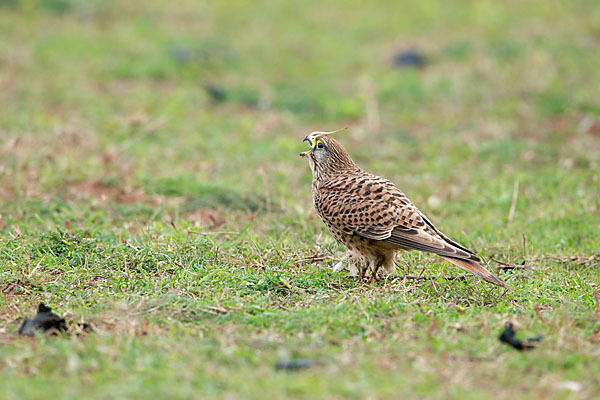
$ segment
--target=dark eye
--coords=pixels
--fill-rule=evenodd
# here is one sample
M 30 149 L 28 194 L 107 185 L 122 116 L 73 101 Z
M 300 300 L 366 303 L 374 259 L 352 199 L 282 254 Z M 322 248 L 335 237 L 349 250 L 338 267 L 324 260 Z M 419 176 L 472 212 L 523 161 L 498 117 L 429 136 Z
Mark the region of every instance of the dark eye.
M 323 142 L 319 141 L 317 144 L 317 147 L 320 149 L 324 148 L 324 146 Z

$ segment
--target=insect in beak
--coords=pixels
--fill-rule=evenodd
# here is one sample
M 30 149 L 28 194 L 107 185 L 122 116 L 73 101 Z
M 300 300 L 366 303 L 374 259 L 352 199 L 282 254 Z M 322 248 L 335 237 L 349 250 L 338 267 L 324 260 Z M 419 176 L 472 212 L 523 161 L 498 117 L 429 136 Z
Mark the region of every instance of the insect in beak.
M 309 145 L 309 150 L 305 151 L 306 152 L 301 152 L 299 155 L 302 157 L 304 157 L 308 155 L 312 150 L 312 143 L 308 136 L 303 139 L 303 143 L 305 141 L 307 141 Z
M 333 131 L 325 132 L 317 131 L 313 132 L 306 136 L 303 140 L 308 142 L 310 147 L 309 150 L 308 150 L 299 154 L 302 158 L 303 157 L 307 156 L 313 149 L 313 144 L 311 138 L 313 138 L 313 139 L 318 135 L 330 135 L 347 129 L 347 127 Z

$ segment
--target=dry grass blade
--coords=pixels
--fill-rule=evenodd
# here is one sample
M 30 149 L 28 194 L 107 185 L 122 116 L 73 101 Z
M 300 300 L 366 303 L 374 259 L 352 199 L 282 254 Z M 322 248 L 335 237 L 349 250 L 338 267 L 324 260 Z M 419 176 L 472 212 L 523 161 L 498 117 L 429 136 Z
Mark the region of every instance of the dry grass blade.
M 453 280 L 464 280 L 468 278 L 475 278 L 476 276 L 472 274 L 464 274 L 462 275 L 445 275 L 441 276 L 423 275 L 407 275 L 399 276 L 398 279 L 403 280 L 401 279 L 420 280 L 435 280 L 440 279 L 452 281 Z
M 600 254 L 596 253 L 589 256 L 571 256 L 561 257 L 553 255 L 546 255 L 528 260 L 528 262 L 535 262 L 544 260 L 548 260 L 556 262 L 562 264 L 574 263 L 578 265 L 585 265 L 593 263 L 600 263 Z
M 519 186 L 519 182 L 515 180 L 513 188 L 513 193 L 511 205 L 510 207 L 508 216 L 507 221 L 508 224 L 511 224 L 513 219 L 516 208 L 516 206 L 518 198 Z
M 540 305 L 536 305 L 535 310 L 536 314 L 540 320 L 544 325 L 548 326 L 548 324 L 544 317 L 541 314 L 541 307 Z
M 298 259 L 292 262 L 290 265 L 296 265 L 304 263 L 316 263 L 321 262 L 327 259 L 328 257 L 327 255 L 321 254 L 317 254 L 315 255 L 306 257 Z
M 532 270 L 533 268 L 528 265 L 524 262 L 524 264 L 522 264 L 506 263 L 492 258 L 491 260 L 496 263 L 500 265 L 495 268 L 500 269 L 508 270 L 513 269 L 527 269 Z

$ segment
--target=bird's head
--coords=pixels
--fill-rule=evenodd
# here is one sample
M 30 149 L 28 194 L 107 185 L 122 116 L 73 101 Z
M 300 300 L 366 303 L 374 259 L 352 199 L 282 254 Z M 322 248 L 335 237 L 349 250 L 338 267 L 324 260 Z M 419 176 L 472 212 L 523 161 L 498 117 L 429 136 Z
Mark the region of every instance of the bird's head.
M 315 178 L 322 175 L 334 174 L 338 172 L 356 168 L 356 166 L 347 152 L 339 142 L 328 136 L 344 130 L 348 128 L 343 128 L 329 132 L 324 132 L 316 131 L 309 134 L 302 140 L 309 145 L 309 150 L 300 153 L 300 157 L 307 157 L 312 171 Z

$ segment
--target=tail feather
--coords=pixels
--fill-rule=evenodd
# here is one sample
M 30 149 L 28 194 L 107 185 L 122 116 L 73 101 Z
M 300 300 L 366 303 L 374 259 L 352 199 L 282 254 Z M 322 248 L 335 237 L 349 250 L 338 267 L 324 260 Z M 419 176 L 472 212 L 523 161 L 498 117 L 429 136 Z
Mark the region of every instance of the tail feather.
M 446 257 L 441 257 L 444 259 L 459 267 L 475 274 L 479 276 L 486 281 L 493 284 L 497 285 L 501 287 L 507 287 L 507 284 L 491 273 L 483 267 L 478 263 L 474 261 L 470 260 Z

